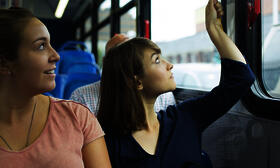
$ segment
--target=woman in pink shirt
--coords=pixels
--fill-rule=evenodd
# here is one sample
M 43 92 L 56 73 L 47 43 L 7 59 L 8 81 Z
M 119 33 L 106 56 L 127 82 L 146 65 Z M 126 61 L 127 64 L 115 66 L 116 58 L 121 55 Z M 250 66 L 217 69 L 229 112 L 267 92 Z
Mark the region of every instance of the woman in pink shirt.
M 1 167 L 33 167 L 43 168 L 62 167 L 73 167 L 77 168 L 84 167 L 111 167 L 106 146 L 104 140 L 104 133 L 94 115 L 83 105 L 70 101 L 55 99 L 40 94 L 54 89 L 55 85 L 55 76 L 54 72 L 56 63 L 60 58 L 56 51 L 50 46 L 50 36 L 47 29 L 42 22 L 35 17 L 27 10 L 20 8 L 11 8 L 9 9 L 0 9 L 0 163 Z

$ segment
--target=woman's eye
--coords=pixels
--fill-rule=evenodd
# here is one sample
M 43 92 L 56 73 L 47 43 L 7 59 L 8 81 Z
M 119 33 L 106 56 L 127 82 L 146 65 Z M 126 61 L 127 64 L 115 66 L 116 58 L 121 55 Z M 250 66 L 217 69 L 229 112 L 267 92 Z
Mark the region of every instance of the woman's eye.
M 42 50 L 45 48 L 45 44 L 43 42 L 39 47 L 39 48 L 37 49 Z
M 160 62 L 160 58 L 158 56 L 155 61 L 156 64 L 159 64 Z

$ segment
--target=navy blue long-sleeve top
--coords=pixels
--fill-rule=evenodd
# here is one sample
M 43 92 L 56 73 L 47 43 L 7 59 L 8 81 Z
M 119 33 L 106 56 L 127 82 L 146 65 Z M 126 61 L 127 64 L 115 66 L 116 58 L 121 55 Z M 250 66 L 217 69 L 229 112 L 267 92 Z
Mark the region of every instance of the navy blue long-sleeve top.
M 164 111 L 160 111 L 158 114 L 158 119 L 160 123 L 160 127 L 158 140 L 155 154 L 153 155 L 148 154 L 137 142 L 132 135 L 121 136 L 117 137 L 110 134 L 110 131 L 105 131 L 105 139 L 113 168 L 179 168 L 188 167 L 192 168 L 197 167 L 203 167 L 201 156 L 201 132 L 212 123 L 224 114 L 247 92 L 254 81 L 254 76 L 249 66 L 240 62 L 222 58 L 221 63 L 223 75 L 219 85 L 204 96 L 192 99 L 188 99 L 177 105 L 170 106 Z

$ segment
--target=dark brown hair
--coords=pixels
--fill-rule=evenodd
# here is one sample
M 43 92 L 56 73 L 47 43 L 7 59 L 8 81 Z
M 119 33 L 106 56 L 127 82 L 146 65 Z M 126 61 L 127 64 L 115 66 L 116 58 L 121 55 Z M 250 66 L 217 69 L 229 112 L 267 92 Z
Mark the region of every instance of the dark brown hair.
M 28 23 L 34 16 L 28 9 L 12 7 L 8 9 L 0 9 L 0 66 L 7 61 L 13 61 L 17 59 L 18 55 L 18 49 L 23 37 L 23 32 L 25 27 Z
M 136 37 L 110 49 L 103 59 L 103 70 L 101 80 L 101 94 L 99 111 L 97 117 L 104 130 L 117 135 L 129 134 L 133 132 L 147 127 L 146 118 L 143 103 L 139 92 L 137 88 L 138 85 L 135 76 L 140 77 L 144 76 L 143 62 L 144 56 L 144 51 L 147 49 L 152 49 L 159 54 L 161 51 L 157 45 L 148 39 L 144 38 Z

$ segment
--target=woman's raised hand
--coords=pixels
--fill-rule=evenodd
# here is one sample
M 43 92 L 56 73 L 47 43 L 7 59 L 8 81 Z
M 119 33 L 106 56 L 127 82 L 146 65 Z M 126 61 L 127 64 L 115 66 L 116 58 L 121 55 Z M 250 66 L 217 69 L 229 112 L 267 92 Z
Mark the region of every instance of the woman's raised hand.
M 206 7 L 205 13 L 205 17 L 206 21 L 205 22 L 208 34 L 209 34 L 210 38 L 216 47 L 219 52 L 221 58 L 225 58 L 234 60 L 246 63 L 246 62 L 242 54 L 231 39 L 227 36 L 227 34 L 223 31 L 221 21 L 221 16 L 222 16 L 224 12 L 223 13 L 222 5 L 216 0 L 209 0 L 209 1 Z
M 205 11 L 206 27 L 208 31 L 214 26 L 220 28 L 222 28 L 221 19 L 224 13 L 221 3 L 216 0 L 209 0 L 209 1 L 206 7 Z

